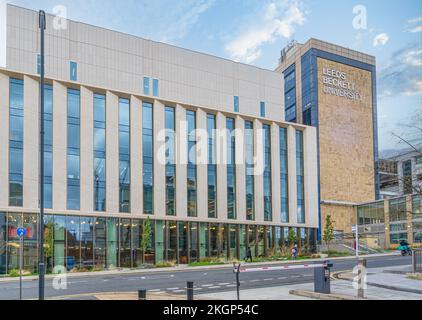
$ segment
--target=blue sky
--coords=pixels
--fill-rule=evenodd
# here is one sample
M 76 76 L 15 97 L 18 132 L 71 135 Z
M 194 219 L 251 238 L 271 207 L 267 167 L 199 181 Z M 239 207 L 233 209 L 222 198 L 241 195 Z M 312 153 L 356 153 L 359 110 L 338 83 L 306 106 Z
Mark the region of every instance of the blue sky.
M 381 150 L 398 148 L 402 146 L 392 137 L 391 132 L 406 136 L 408 130 L 407 126 L 422 109 L 422 1 L 416 0 L 268 0 L 156 0 L 152 1 L 128 0 L 115 1 L 105 0 L 62 0 L 58 1 L 44 0 L 11 0 L 7 2 L 38 10 L 42 8 L 51 13 L 56 5 L 65 5 L 68 18 L 195 50 L 255 65 L 264 68 L 275 69 L 282 48 L 292 39 L 303 42 L 313 37 L 364 52 L 376 56 L 378 77 L 378 100 L 379 144 Z M 356 29 L 352 23 L 358 14 L 352 11 L 358 5 L 362 5 L 366 11 L 366 29 Z

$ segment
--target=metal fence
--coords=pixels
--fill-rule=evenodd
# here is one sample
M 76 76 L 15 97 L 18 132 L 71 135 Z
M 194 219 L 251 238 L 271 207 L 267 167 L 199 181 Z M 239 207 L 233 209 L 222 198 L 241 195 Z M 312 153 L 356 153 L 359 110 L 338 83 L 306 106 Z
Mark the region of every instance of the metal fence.
M 413 249 L 412 254 L 412 259 L 413 273 L 422 273 L 422 249 Z

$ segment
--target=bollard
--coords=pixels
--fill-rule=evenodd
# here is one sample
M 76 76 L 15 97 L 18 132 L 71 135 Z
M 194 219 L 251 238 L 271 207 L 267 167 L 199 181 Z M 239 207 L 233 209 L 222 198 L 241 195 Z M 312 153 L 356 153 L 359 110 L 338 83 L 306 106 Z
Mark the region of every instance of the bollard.
M 366 277 L 366 259 L 360 259 L 358 262 L 358 284 L 357 297 L 361 299 L 364 299 L 364 285 L 365 285 L 364 281 Z
M 188 281 L 187 284 L 187 300 L 194 300 L 194 283 L 190 281 Z
M 240 263 L 236 266 L 235 262 L 234 264 L 233 262 L 233 272 L 235 273 L 236 277 L 236 286 L 237 296 L 237 300 L 240 300 L 240 285 L 239 276 L 241 264 Z
M 138 300 L 147 300 L 146 297 L 146 290 L 144 289 L 140 289 L 142 290 L 138 290 Z

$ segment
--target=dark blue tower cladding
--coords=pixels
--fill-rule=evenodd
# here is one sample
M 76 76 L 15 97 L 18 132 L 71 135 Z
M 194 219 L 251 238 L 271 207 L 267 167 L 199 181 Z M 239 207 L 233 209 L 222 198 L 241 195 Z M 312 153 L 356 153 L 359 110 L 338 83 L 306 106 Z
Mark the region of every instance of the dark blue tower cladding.
M 284 80 L 285 114 L 285 120 L 289 122 L 297 122 L 296 105 L 296 75 L 295 64 L 292 64 L 283 72 L 284 76 Z
M 371 72 L 372 92 L 372 108 L 373 130 L 374 177 L 375 191 L 375 198 L 379 200 L 380 194 L 379 188 L 378 147 L 377 103 L 376 78 L 376 66 L 365 63 L 327 52 L 318 49 L 312 48 L 302 56 L 301 61 L 302 98 L 303 124 L 315 126 L 317 130 L 318 160 L 318 181 L 320 181 L 319 133 L 318 110 L 318 97 L 317 58 L 321 58 Z M 319 219 L 318 240 L 321 240 L 321 228 L 320 185 L 318 185 L 319 213 Z M 286 75 L 291 66 L 283 73 Z

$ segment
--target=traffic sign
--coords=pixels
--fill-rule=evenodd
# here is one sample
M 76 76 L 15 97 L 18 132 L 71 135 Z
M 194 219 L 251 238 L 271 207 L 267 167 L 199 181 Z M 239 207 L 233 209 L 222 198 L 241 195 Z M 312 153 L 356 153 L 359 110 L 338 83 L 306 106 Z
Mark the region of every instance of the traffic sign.
M 23 227 L 19 227 L 16 232 L 17 236 L 20 238 L 24 237 L 26 234 L 27 233 L 26 228 Z
M 352 225 L 352 233 L 355 233 L 356 231 L 356 225 Z

